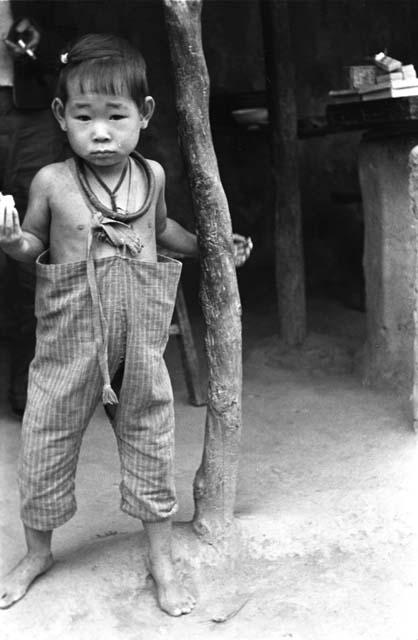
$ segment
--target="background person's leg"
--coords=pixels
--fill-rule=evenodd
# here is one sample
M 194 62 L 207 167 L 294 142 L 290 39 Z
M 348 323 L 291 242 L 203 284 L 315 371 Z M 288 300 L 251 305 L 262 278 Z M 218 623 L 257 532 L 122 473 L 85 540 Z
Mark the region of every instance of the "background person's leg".
M 64 159 L 67 154 L 64 138 L 50 110 L 30 110 L 16 113 L 16 127 L 12 136 L 4 177 L 3 192 L 13 194 L 21 222 L 23 222 L 27 207 L 29 190 L 33 178 L 42 166 Z M 19 415 L 23 415 L 27 393 L 28 367 L 34 355 L 36 323 L 34 312 L 35 284 L 35 267 L 30 264 L 18 262 L 8 258 L 3 271 L 5 300 L 5 306 L 9 320 L 11 362 L 9 398 L 13 410 Z

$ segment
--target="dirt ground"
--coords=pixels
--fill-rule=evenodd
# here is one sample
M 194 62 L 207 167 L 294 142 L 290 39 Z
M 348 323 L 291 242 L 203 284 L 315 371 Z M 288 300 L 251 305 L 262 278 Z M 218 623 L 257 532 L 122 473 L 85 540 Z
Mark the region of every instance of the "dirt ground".
M 186 525 L 176 526 L 176 547 L 180 569 L 199 594 L 199 604 L 191 615 L 174 620 L 157 610 L 152 586 L 143 564 L 144 540 L 140 525 L 118 511 L 119 468 L 113 434 L 99 408 L 85 437 L 77 478 L 78 512 L 72 521 L 55 532 L 54 548 L 57 563 L 48 574 L 38 580 L 23 601 L 0 615 L 1 640 L 174 640 L 216 639 L 223 640 L 417 640 L 416 543 L 416 514 L 417 472 L 415 440 L 406 407 L 393 395 L 364 388 L 360 379 L 361 345 L 364 338 L 364 314 L 348 310 L 335 303 L 315 300 L 309 307 L 310 333 L 303 349 L 287 350 L 276 337 L 274 309 L 268 305 L 244 313 L 244 352 L 243 437 L 236 514 L 243 542 L 237 557 L 224 566 L 203 567 L 193 552 L 193 540 L 184 534 Z M 185 523 L 193 516 L 192 481 L 201 456 L 205 409 L 189 406 L 177 347 L 174 340 L 168 346 L 167 359 L 175 392 L 177 415 L 177 483 L 180 505 L 177 521 Z M 13 565 L 24 551 L 15 481 L 15 466 L 21 426 L 6 407 L 4 382 L 1 410 L 1 495 L 0 514 L 1 572 Z M 201 326 L 198 318 L 195 324 L 199 347 Z

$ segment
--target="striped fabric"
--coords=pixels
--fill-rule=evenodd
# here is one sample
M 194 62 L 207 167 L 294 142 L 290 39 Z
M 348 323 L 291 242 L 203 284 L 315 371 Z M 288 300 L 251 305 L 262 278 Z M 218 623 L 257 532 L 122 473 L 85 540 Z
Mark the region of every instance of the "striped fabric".
M 174 430 L 173 396 L 169 376 L 163 359 L 182 263 L 163 256 L 154 264 L 117 255 L 95 260 L 96 276 L 104 312 L 109 328 L 109 368 L 111 376 L 117 378 L 123 364 L 123 377 L 120 381 L 119 402 L 112 410 L 112 424 L 117 440 L 121 463 L 121 509 L 129 514 L 145 521 L 157 521 L 173 516 L 177 506 L 173 478 Z M 87 281 L 85 261 L 69 264 L 48 264 L 47 254 L 43 254 L 37 262 L 37 342 L 36 353 L 30 369 L 27 405 L 23 422 L 19 475 L 22 520 L 29 527 L 40 530 L 49 530 L 61 525 L 71 518 L 76 509 L 74 491 L 75 473 L 83 434 L 101 397 L 102 382 L 93 335 L 91 299 Z

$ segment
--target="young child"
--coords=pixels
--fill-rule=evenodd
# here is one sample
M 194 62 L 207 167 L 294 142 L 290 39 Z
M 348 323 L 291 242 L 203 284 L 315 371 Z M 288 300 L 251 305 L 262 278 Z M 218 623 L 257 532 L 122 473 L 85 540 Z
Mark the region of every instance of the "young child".
M 21 229 L 12 195 L 0 197 L 0 248 L 17 260 L 37 263 L 37 348 L 30 370 L 28 400 L 23 422 L 19 476 L 21 511 L 28 551 L 19 564 L 5 577 L 0 593 L 0 608 L 5 608 L 22 598 L 35 578 L 48 570 L 54 561 L 51 552 L 52 531 L 75 515 L 74 480 L 82 436 L 101 397 L 107 407 L 117 441 L 122 468 L 121 510 L 142 520 L 149 542 L 149 561 L 160 607 L 174 617 L 191 611 L 196 601 L 177 578 L 171 555 L 171 519 L 177 508 L 173 479 L 173 396 L 163 357 L 182 264 L 173 259 L 157 256 L 156 244 L 188 256 L 198 255 L 196 237 L 167 217 L 164 195 L 164 171 L 158 162 L 147 160 L 135 151 L 141 131 L 148 126 L 155 104 L 148 94 L 145 64 L 141 55 L 128 43 L 114 36 L 88 35 L 79 39 L 61 59 L 62 65 L 52 109 L 73 150 L 74 158 L 41 168 L 31 184 L 28 209 Z M 236 263 L 243 264 L 251 250 L 251 242 L 234 235 Z

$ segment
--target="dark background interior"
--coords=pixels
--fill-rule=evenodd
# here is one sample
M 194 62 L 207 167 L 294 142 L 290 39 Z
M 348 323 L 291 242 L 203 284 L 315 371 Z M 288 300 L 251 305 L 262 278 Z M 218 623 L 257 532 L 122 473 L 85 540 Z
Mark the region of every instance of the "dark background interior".
M 238 274 L 244 304 L 263 299 L 274 301 L 274 271 L 273 216 L 270 183 L 269 134 L 266 128 L 250 130 L 236 124 L 228 115 L 230 104 L 245 106 L 265 90 L 265 77 L 262 34 L 257 0 L 205 0 L 202 18 L 203 42 L 210 76 L 213 105 L 212 130 L 223 184 L 228 198 L 234 230 L 252 237 L 255 246 L 252 259 Z M 412 0 L 382 1 L 370 0 L 289 0 L 296 78 L 296 95 L 299 120 L 324 117 L 329 89 L 343 88 L 346 65 L 365 63 L 366 57 L 383 50 L 406 63 L 418 64 L 418 4 Z M 362 205 L 357 173 L 357 149 L 362 133 L 358 131 L 299 139 L 300 176 L 307 290 L 310 297 L 324 296 L 334 298 L 353 308 L 363 309 L 362 241 Z M 14 3 L 22 14 L 31 15 L 47 26 L 51 26 L 66 39 L 91 31 L 116 33 L 128 38 L 141 49 L 148 63 L 151 92 L 157 103 L 156 113 L 140 144 L 141 151 L 164 164 L 167 175 L 167 198 L 169 215 L 193 230 L 193 214 L 181 156 L 178 148 L 172 78 L 161 0 L 55 0 Z M 184 280 L 190 302 L 196 298 L 198 271 L 195 264 L 185 264 Z M 0 135 L 0 172 L 3 165 L 8 139 L 14 122 L 3 118 Z

